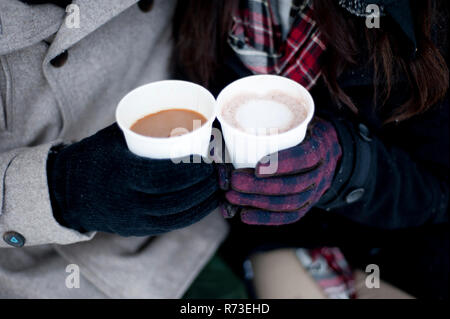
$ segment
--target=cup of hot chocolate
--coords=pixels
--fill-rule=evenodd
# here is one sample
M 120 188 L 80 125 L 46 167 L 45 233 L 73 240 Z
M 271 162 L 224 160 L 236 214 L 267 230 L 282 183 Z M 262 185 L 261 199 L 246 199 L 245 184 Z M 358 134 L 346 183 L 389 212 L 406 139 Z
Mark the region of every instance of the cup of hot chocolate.
M 129 150 L 139 156 L 157 159 L 178 159 L 190 155 L 199 155 L 207 158 L 213 120 L 216 118 L 216 102 L 213 95 L 203 87 L 190 82 L 170 80 L 151 83 L 137 88 L 126 95 L 120 102 L 116 110 L 116 119 L 119 126 L 122 130 Z
M 308 126 L 314 114 L 314 102 L 309 92 L 302 86 L 296 82 L 281 76 L 269 75 L 256 75 L 243 78 L 232 83 L 221 92 L 217 99 L 218 109 L 217 111 L 229 157 L 235 168 L 255 168 L 256 164 L 263 159 L 268 161 L 277 160 L 277 153 L 300 143 L 304 140 Z M 276 158 L 266 158 L 270 154 Z

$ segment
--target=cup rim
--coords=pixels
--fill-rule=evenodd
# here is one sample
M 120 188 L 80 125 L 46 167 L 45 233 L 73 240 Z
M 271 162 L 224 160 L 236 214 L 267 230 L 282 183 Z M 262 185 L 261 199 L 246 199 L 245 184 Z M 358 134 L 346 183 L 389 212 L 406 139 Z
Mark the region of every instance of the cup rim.
M 192 82 L 180 80 L 164 80 L 148 83 L 137 87 L 126 94 L 119 102 L 116 108 L 115 116 L 118 126 L 126 133 L 134 138 L 137 138 L 145 141 L 162 142 L 166 142 L 171 141 L 175 142 L 184 139 L 192 137 L 192 135 L 198 134 L 198 132 L 211 124 L 217 117 L 217 102 L 215 98 L 210 91 L 202 86 Z M 213 102 L 213 108 L 212 113 L 205 123 L 198 128 L 185 134 L 177 136 L 171 137 L 157 137 L 145 136 L 135 132 L 131 130 L 131 128 L 123 124 L 119 117 L 119 112 L 125 101 L 130 95 L 135 94 L 139 91 L 146 89 L 151 86 L 156 86 L 170 84 L 178 84 L 194 87 L 198 88 L 201 92 L 208 96 Z M 150 113 L 147 115 L 154 114 L 155 113 Z
M 238 79 L 227 85 L 219 94 L 216 100 L 216 106 L 217 118 L 221 125 L 226 125 L 230 129 L 237 132 L 241 135 L 247 137 L 259 139 L 267 139 L 284 137 L 289 135 L 301 128 L 305 125 L 309 125 L 314 115 L 315 111 L 315 107 L 314 100 L 311 95 L 309 91 L 303 86 L 299 83 L 295 81 L 285 77 L 277 75 L 264 74 L 260 75 L 253 75 Z M 308 108 L 308 112 L 307 116 L 304 121 L 289 130 L 285 132 L 273 135 L 257 135 L 246 132 L 239 129 L 234 126 L 226 121 L 222 116 L 222 106 L 219 104 L 221 95 L 231 86 L 235 87 L 240 81 L 249 80 L 253 78 L 270 78 L 274 79 L 278 81 L 285 81 L 290 82 L 294 84 L 300 88 L 305 95 L 309 102 L 310 108 Z

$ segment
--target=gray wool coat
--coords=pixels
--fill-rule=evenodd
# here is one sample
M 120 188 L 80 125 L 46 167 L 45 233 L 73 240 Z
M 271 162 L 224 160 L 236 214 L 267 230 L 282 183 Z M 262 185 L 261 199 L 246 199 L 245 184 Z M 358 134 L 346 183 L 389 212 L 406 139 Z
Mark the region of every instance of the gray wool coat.
M 141 10 L 134 0 L 73 0 L 81 15 L 78 29 L 65 18 L 74 13 L 52 5 L 28 6 L 16 0 L 0 0 L 0 298 L 178 298 L 182 295 L 217 249 L 227 232 L 226 224 L 216 212 L 191 227 L 165 234 L 152 240 L 148 238 L 125 238 L 103 233 L 82 234 L 59 225 L 53 217 L 47 184 L 46 161 L 50 147 L 56 143 L 76 141 L 88 136 L 114 122 L 114 111 L 119 100 L 130 90 L 145 83 L 168 78 L 168 59 L 171 48 L 171 20 L 176 0 L 156 0 L 151 11 Z M 1 238 L 9 231 L 19 232 L 27 242 L 23 248 L 13 248 Z M 77 273 L 68 265 L 74 265 L 79 271 L 79 286 L 73 276 Z M 65 62 L 60 54 L 67 50 Z

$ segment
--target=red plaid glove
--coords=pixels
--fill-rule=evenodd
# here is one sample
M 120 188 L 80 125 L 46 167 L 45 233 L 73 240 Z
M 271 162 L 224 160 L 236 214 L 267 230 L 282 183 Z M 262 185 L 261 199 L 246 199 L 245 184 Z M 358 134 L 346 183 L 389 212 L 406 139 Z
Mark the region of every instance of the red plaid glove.
M 228 170 L 226 165 L 219 167 L 219 179 L 221 188 L 226 191 L 225 196 L 226 202 L 220 207 L 225 218 L 233 217 L 236 212 L 240 210 L 241 219 L 245 224 L 268 225 L 280 225 L 294 223 L 303 217 L 319 200 L 331 185 L 336 167 L 342 152 L 335 129 L 329 122 L 319 119 L 312 123 L 307 137 L 304 142 L 292 148 L 279 152 L 278 157 L 278 168 L 275 174 L 269 176 L 261 174 L 261 169 L 265 164 L 258 163 L 255 169 Z

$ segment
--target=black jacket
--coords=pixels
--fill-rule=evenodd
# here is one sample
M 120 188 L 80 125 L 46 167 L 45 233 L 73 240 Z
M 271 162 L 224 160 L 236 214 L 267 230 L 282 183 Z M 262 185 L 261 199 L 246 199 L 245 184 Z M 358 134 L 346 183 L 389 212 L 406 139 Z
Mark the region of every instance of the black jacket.
M 344 111 L 337 112 L 334 104 L 329 101 L 326 89 L 322 86 L 315 87 L 313 94 L 318 108 L 325 108 L 318 111 L 318 115 L 331 119 L 336 126 L 343 150 L 344 155 L 331 188 L 322 199 L 318 207 L 335 212 L 360 223 L 380 228 L 394 229 L 415 227 L 448 222 L 449 204 L 449 107 L 448 96 L 444 101 L 427 112 L 399 124 L 382 125 L 382 120 L 373 110 L 371 99 L 372 87 L 371 74 L 363 70 L 352 70 L 342 76 L 340 83 L 361 109 L 359 117 Z M 402 83 L 398 83 L 386 107 L 394 107 L 405 101 L 405 94 L 408 90 Z
M 315 101 L 317 115 L 326 118 L 335 124 L 344 154 L 335 176 L 333 185 L 321 200 L 317 208 L 338 214 L 362 224 L 377 228 L 396 229 L 422 226 L 422 225 L 448 222 L 449 204 L 449 183 L 448 174 L 450 162 L 449 155 L 449 106 L 448 97 L 441 103 L 425 113 L 398 124 L 382 125 L 383 120 L 373 109 L 373 74 L 367 66 L 362 67 L 347 70 L 339 79 L 340 85 L 360 109 L 360 114 L 356 115 L 344 108 L 339 109 L 333 101 L 324 83 L 320 81 L 311 92 Z M 234 55 L 228 55 L 225 82 L 251 74 Z M 392 108 L 409 98 L 404 82 L 396 84 L 386 108 Z M 221 85 L 213 90 L 219 92 Z
M 238 255 L 237 246 L 243 258 L 251 250 L 257 247 L 292 246 L 340 246 L 352 264 L 363 268 L 370 263 L 382 264 L 383 278 L 387 279 L 416 296 L 448 298 L 449 239 L 448 234 L 449 194 L 449 134 L 449 104 L 448 95 L 443 101 L 426 112 L 398 124 L 383 125 L 383 111 L 375 111 L 373 104 L 373 67 L 363 58 L 358 66 L 347 69 L 337 81 L 361 111 L 356 115 L 344 108 L 340 108 L 334 103 L 324 83 L 320 81 L 311 92 L 315 101 L 317 115 L 332 121 L 337 129 L 344 154 L 331 187 L 315 208 L 296 224 L 278 227 L 258 227 L 242 224 L 238 218 L 231 220 L 232 232 L 225 251 L 234 256 Z M 215 82 L 210 89 L 216 94 L 227 84 L 238 78 L 251 74 L 233 53 L 228 49 L 223 67 L 217 75 Z M 391 96 L 383 110 L 393 110 L 409 98 L 410 91 L 404 79 L 400 78 L 393 86 Z M 441 50 L 449 66 L 448 49 L 444 44 Z

